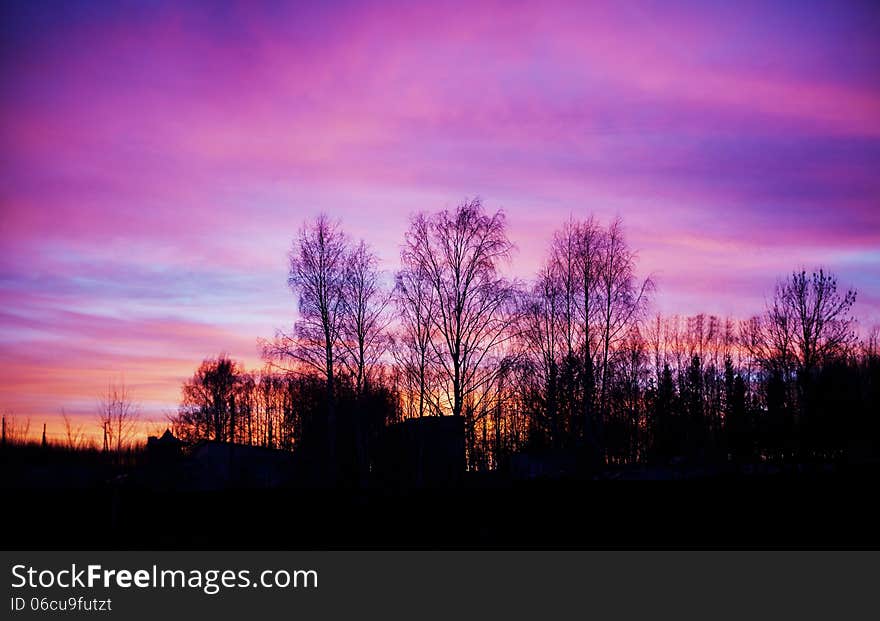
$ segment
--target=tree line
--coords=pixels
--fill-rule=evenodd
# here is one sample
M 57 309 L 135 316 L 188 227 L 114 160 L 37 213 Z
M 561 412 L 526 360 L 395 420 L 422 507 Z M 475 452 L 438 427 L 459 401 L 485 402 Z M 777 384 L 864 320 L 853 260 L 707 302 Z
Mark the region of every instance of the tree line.
M 298 302 L 298 317 L 291 327 L 259 342 L 266 366 L 253 372 L 225 355 L 205 360 L 184 387 L 181 407 L 173 420 L 175 433 L 186 440 L 210 439 L 294 450 L 318 459 L 329 468 L 364 474 L 383 426 L 428 415 L 461 417 L 464 423 L 468 467 L 477 470 L 504 468 L 515 453 L 571 450 L 588 455 L 598 464 L 664 463 L 677 459 L 696 461 L 759 460 L 785 461 L 836 460 L 870 453 L 879 429 L 876 414 L 880 373 L 877 330 L 860 341 L 852 311 L 857 292 L 839 287 L 836 277 L 821 269 L 796 271 L 780 280 L 764 311 L 744 321 L 705 315 L 663 317 L 649 311 L 654 282 L 637 276 L 637 255 L 627 244 L 621 219 L 603 224 L 593 217 L 568 220 L 554 233 L 542 265 L 530 283 L 507 278 L 502 272 L 513 251 L 503 211 L 489 212 L 478 198 L 449 209 L 413 215 L 401 246 L 399 269 L 390 277 L 380 271 L 378 257 L 366 242 L 352 240 L 339 223 L 323 214 L 303 225 L 290 247 L 288 283 Z

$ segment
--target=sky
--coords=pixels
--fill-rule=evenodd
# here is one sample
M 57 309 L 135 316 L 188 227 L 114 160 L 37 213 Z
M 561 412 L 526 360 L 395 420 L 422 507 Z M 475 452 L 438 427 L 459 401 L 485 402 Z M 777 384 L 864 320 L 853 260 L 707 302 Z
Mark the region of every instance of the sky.
M 507 272 L 526 279 L 536 271 L 554 229 L 570 216 L 623 217 L 629 244 L 639 253 L 639 273 L 657 281 L 653 309 L 665 313 L 713 313 L 745 318 L 761 310 L 777 278 L 799 267 L 825 266 L 860 292 L 855 311 L 862 326 L 880 323 L 880 2 L 535 2 L 391 3 L 3 2 L 0 34 L 0 410 L 58 434 L 61 409 L 92 430 L 98 397 L 110 381 L 125 381 L 148 419 L 160 420 L 177 407 L 181 384 L 205 357 L 225 352 L 254 368 L 260 365 L 256 340 L 296 321 L 296 301 L 286 285 L 287 252 L 301 222 L 323 211 L 340 219 L 350 236 L 370 242 L 391 272 L 411 213 L 453 207 L 464 198 L 480 195 L 489 209 L 505 209 L 516 252 Z

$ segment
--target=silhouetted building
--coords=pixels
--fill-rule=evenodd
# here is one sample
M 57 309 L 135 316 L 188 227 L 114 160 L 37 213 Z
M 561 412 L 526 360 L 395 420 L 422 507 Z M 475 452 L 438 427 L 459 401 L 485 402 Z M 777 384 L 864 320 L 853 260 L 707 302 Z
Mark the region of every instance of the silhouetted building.
M 188 446 L 167 430 L 159 437 L 152 436 L 147 439 L 146 462 L 126 479 L 129 483 L 157 490 L 172 491 L 215 491 L 231 489 L 266 489 L 284 486 L 292 483 L 295 467 L 295 458 L 290 451 L 280 450 L 248 445 L 204 440 Z
M 509 462 L 509 472 L 512 479 L 517 480 L 560 479 L 590 477 L 601 469 L 600 456 L 588 447 L 582 446 L 564 449 L 525 450 L 511 455 Z
M 202 491 L 229 489 L 264 489 L 281 487 L 290 483 L 293 479 L 295 464 L 294 455 L 289 451 L 240 444 L 212 441 L 201 441 L 193 446 L 188 457 L 184 462 L 182 474 L 187 488 Z
M 157 463 L 173 461 L 179 458 L 181 454 L 183 443 L 171 433 L 167 428 L 161 437 L 149 436 L 147 440 L 147 457 L 150 463 Z
M 464 427 L 462 417 L 444 416 L 433 416 L 412 419 L 384 428 L 378 450 L 374 455 L 373 466 L 373 478 L 381 486 L 412 487 L 439 487 L 454 486 L 460 483 L 466 469 Z

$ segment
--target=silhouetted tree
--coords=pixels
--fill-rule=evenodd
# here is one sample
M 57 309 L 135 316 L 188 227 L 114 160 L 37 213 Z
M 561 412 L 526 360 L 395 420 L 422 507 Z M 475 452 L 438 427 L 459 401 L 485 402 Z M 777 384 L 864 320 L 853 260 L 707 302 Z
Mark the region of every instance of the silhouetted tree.
M 529 296 L 523 296 L 519 312 L 521 324 L 519 331 L 526 355 L 528 367 L 538 384 L 534 390 L 536 425 L 534 431 L 542 430 L 553 446 L 560 447 L 562 442 L 559 402 L 559 366 L 569 329 L 566 318 L 561 311 L 565 302 L 563 285 L 555 266 L 552 262 L 541 271 Z
M 12 445 L 25 443 L 31 440 L 29 433 L 31 421 L 29 417 L 23 419 L 17 417 L 12 411 L 6 410 L 2 416 L 2 439 L 3 443 Z
M 361 484 L 365 485 L 369 466 L 368 458 L 370 431 L 370 422 L 366 409 L 366 394 L 371 385 L 381 359 L 388 347 L 388 340 L 385 331 L 390 319 L 386 311 L 390 300 L 390 294 L 382 287 L 377 258 L 362 240 L 347 256 L 342 292 L 342 303 L 343 309 L 340 329 L 343 354 L 342 360 L 349 372 L 354 385 L 355 395 L 353 429 L 358 468 Z
M 778 330 L 790 332 L 785 340 L 790 343 L 798 374 L 805 375 L 812 371 L 820 364 L 830 359 L 843 354 L 855 343 L 854 318 L 849 314 L 857 294 L 852 288 L 840 294 L 837 289 L 837 278 L 820 268 L 808 277 L 806 271 L 794 272 L 789 278 L 778 283 L 770 315 L 771 320 L 781 319 Z
M 681 444 L 683 427 L 681 423 L 676 402 L 676 392 L 671 370 L 668 364 L 664 364 L 658 385 L 654 405 L 654 425 L 655 429 L 654 444 L 652 452 L 659 460 L 663 461 L 681 454 Z
M 498 262 L 509 258 L 512 246 L 506 237 L 504 213 L 486 214 L 479 199 L 462 202 L 453 212 L 446 210 L 431 215 L 421 214 L 414 217 L 406 235 L 402 259 L 410 274 L 426 279 L 433 291 L 434 307 L 430 315 L 433 326 L 431 345 L 442 381 L 448 388 L 452 416 L 461 416 L 468 395 L 482 388 L 494 379 L 497 369 L 482 364 L 492 352 L 511 336 L 509 330 L 514 317 L 507 309 L 513 298 L 513 285 L 498 274 Z
M 640 319 L 648 301 L 647 295 L 654 283 L 649 279 L 638 282 L 635 275 L 635 264 L 636 256 L 625 243 L 621 219 L 616 219 L 610 225 L 602 245 L 601 260 L 598 270 L 598 292 L 599 300 L 598 323 L 598 334 L 600 351 L 599 368 L 600 408 L 602 417 L 608 413 L 608 388 L 611 377 L 610 357 L 617 343 L 626 336 L 629 329 Z
M 242 396 L 241 391 L 245 375 L 242 365 L 222 353 L 216 358 L 205 359 L 190 380 L 185 383 L 182 390 L 182 399 L 177 416 L 173 421 L 175 435 L 184 440 L 192 441 L 207 439 L 224 442 L 235 442 L 242 422 L 238 409 L 245 400 Z
M 393 293 L 383 289 L 376 257 L 363 242 L 353 247 L 337 224 L 322 216 L 303 227 L 291 253 L 290 283 L 299 298 L 300 316 L 291 335 L 281 333 L 263 348 L 268 360 L 294 362 L 282 372 L 241 373 L 228 403 L 228 437 L 317 455 L 363 481 L 372 441 L 387 424 L 406 418 L 448 414 L 463 417 L 468 465 L 476 469 L 500 468 L 520 449 L 567 452 L 613 464 L 645 462 L 745 460 L 838 459 L 875 452 L 854 440 L 853 428 L 877 436 L 879 418 L 870 414 L 877 400 L 877 337 L 857 348 L 851 311 L 856 292 L 838 293 L 836 279 L 820 270 L 808 277 L 803 270 L 780 282 L 765 313 L 742 322 L 711 315 L 645 317 L 653 281 L 636 277 L 636 255 L 626 244 L 619 218 L 604 228 L 595 218 L 569 219 L 554 235 L 544 264 L 528 288 L 502 277 L 499 265 L 512 254 L 502 212 L 488 214 L 478 198 L 446 211 L 414 215 L 405 238 Z
M 357 394 L 362 394 L 366 385 L 372 378 L 388 346 L 386 331 L 390 319 L 386 311 L 390 300 L 390 293 L 383 288 L 377 258 L 362 240 L 347 256 L 341 299 L 343 308 L 340 330 L 342 347 L 344 351 L 343 361 L 352 376 Z
M 91 448 L 92 444 L 86 435 L 82 424 L 76 424 L 63 408 L 61 415 L 65 433 L 65 447 L 71 451 L 80 450 L 87 448 Z
M 118 454 L 129 447 L 133 440 L 140 416 L 139 406 L 133 401 L 131 391 L 124 382 L 111 382 L 108 386 L 107 392 L 100 398 L 98 406 L 98 421 L 101 429 L 107 439 L 107 446 Z
M 434 336 L 434 313 L 436 309 L 435 289 L 428 277 L 428 272 L 423 265 L 407 265 L 406 250 L 402 254 L 403 267 L 397 273 L 394 293 L 399 329 L 392 348 L 393 357 L 402 370 L 406 387 L 408 416 L 421 416 L 441 413 L 436 394 L 435 370 L 436 364 L 432 344 Z
M 289 285 L 298 298 L 299 317 L 294 326 L 293 335 L 279 330 L 273 342 L 264 344 L 264 355 L 271 360 L 292 360 L 319 373 L 325 380 L 327 456 L 331 468 L 335 467 L 337 434 L 336 401 L 337 366 L 342 352 L 341 335 L 346 307 L 344 298 L 349 265 L 349 243 L 338 222 L 332 221 L 322 213 L 315 220 L 303 225 L 289 255 Z

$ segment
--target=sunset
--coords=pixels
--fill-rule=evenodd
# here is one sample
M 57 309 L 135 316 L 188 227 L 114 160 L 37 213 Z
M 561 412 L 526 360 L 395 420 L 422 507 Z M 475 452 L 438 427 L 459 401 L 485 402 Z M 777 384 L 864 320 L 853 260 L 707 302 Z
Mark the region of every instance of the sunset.
M 296 321 L 296 304 L 286 285 L 286 253 L 302 220 L 326 211 L 374 247 L 389 275 L 394 271 L 410 213 L 452 207 L 464 198 L 479 195 L 490 208 L 505 210 L 516 250 L 506 272 L 531 280 L 555 228 L 570 216 L 623 217 L 629 242 L 639 255 L 638 272 L 657 281 L 654 309 L 666 313 L 711 313 L 743 319 L 760 312 L 778 277 L 797 267 L 826 266 L 859 291 L 858 318 L 863 329 L 880 322 L 880 62 L 877 12 L 868 5 L 823 5 L 804 13 L 797 5 L 656 3 L 587 6 L 583 3 L 401 5 L 389 11 L 355 3 L 294 4 L 249 11 L 247 3 L 191 11 L 179 3 L 108 5 L 66 3 L 51 9 L 37 4 L 6 6 L 4 24 L 2 111 L 3 168 L 0 273 L 0 409 L 56 429 L 61 408 L 92 425 L 96 402 L 109 381 L 125 377 L 149 418 L 160 421 L 179 404 L 181 383 L 205 356 L 225 352 L 254 366 L 261 364 L 256 340 Z
M 880 3 L 855 0 L 306 1 L 14 0 L 0 7 L 0 514 L 4 606 L 10 619 L 93 613 L 127 619 L 399 618 L 496 619 L 864 618 L 874 603 L 879 528 L 875 499 L 880 470 Z

